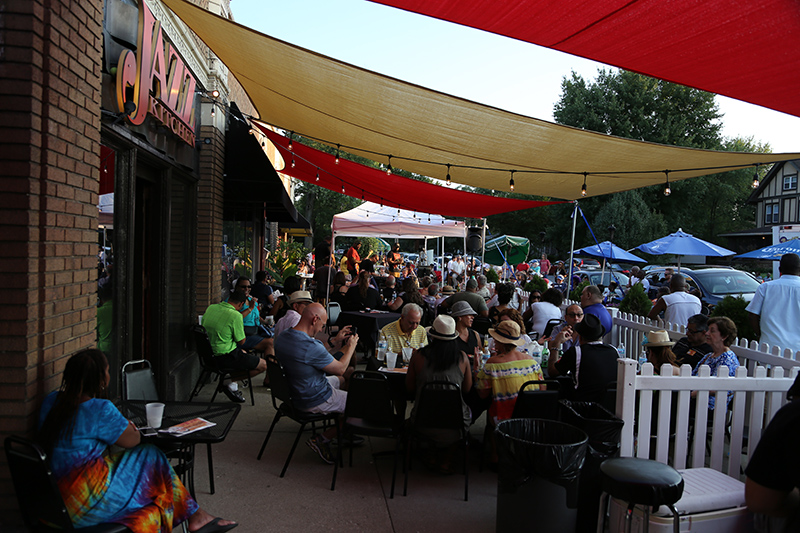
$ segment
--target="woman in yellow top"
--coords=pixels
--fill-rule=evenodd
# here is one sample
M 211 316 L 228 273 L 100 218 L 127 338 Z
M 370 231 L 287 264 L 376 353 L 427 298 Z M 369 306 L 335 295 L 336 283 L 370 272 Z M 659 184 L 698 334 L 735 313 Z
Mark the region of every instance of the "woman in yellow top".
M 480 395 L 485 398 L 492 395 L 492 403 L 488 410 L 493 424 L 511 417 L 519 390 L 522 384 L 531 380 L 544 380 L 540 365 L 529 355 L 519 351 L 517 347 L 522 346 L 525 342 L 521 335 L 519 326 L 516 322 L 507 319 L 499 322 L 497 326 L 489 329 L 489 333 L 494 339 L 495 354 L 488 359 L 483 368 L 477 373 L 476 386 Z

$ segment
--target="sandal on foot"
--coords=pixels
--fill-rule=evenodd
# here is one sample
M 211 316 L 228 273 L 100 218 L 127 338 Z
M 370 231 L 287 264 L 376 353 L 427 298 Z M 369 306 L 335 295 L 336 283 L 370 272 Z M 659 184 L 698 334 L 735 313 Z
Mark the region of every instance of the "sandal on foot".
M 192 533 L 220 533 L 228 531 L 238 526 L 238 523 L 231 524 L 227 525 L 219 525 L 219 521 L 224 519 L 217 517 L 199 529 Z

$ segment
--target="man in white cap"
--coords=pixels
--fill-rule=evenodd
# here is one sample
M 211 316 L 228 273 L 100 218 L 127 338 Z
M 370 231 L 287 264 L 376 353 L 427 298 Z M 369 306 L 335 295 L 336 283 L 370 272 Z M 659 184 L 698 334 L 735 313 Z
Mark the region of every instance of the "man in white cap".
M 313 302 L 309 291 L 296 291 L 291 294 L 288 303 L 289 309 L 285 315 L 276 322 L 274 329 L 274 337 L 277 337 L 282 332 L 297 325 L 299 322 L 304 309 Z

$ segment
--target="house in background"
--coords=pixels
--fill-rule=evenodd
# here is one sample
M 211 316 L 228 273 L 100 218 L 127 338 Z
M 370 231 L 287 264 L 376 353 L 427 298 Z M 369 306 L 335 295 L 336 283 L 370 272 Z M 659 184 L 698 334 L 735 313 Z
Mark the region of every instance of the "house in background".
M 775 163 L 751 195 L 747 203 L 756 206 L 756 227 L 751 229 L 728 233 L 719 236 L 729 238 L 729 247 L 739 253 L 749 251 L 772 244 L 774 226 L 800 224 L 800 191 L 798 187 L 798 176 L 800 169 L 800 158 L 790 161 Z

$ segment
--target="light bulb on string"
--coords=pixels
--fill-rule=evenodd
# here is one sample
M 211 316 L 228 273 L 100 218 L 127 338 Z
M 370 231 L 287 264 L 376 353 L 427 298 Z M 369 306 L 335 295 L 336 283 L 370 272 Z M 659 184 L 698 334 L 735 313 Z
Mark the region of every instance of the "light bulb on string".
M 584 172 L 584 180 L 583 184 L 581 188 L 581 196 L 585 197 L 587 194 L 587 186 L 586 184 L 587 174 L 588 173 Z
M 296 166 L 295 160 L 293 156 L 291 162 L 291 168 L 295 168 Z
M 362 191 L 361 200 L 364 201 L 365 199 L 364 192 L 363 188 Z
M 511 170 L 510 173 L 511 173 L 510 184 L 509 182 L 510 190 L 513 192 L 515 188 L 514 176 L 515 170 Z
M 391 175 L 393 170 L 392 167 L 391 163 L 392 155 L 389 155 L 388 158 L 388 166 L 386 169 L 386 173 L 387 175 Z
M 451 181 L 450 170 L 451 165 L 449 164 L 447 164 L 447 170 L 446 181 L 446 185 L 449 186 L 451 185 Z
M 337 146 L 335 157 L 335 164 L 337 164 L 338 165 L 340 161 L 340 146 L 338 143 Z
M 669 196 L 671 194 L 671 190 L 669 182 L 669 170 L 665 170 L 666 182 L 664 190 L 664 194 L 665 196 Z
M 341 190 L 342 194 L 345 194 L 345 187 L 343 181 L 342 184 Z
M 217 106 L 213 105 L 212 106 L 211 112 L 211 116 L 213 119 L 216 115 L 215 108 Z
M 316 176 L 316 180 L 314 180 L 318 182 L 320 178 L 319 173 L 319 169 L 317 169 Z
M 756 170 L 754 174 L 753 181 L 751 186 L 753 189 L 757 189 L 760 185 L 760 181 L 758 172 L 760 165 L 756 165 Z
M 293 150 L 293 132 L 290 131 L 289 135 L 288 150 Z

